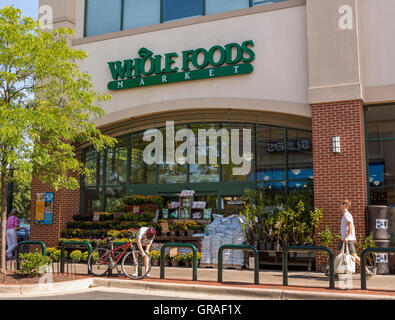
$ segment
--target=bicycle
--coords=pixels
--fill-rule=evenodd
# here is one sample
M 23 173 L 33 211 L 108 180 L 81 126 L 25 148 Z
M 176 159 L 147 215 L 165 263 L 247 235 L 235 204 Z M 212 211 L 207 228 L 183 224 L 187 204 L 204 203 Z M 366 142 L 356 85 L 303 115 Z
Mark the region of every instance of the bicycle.
M 140 251 L 136 249 L 136 245 L 132 241 L 133 237 L 130 238 L 130 242 L 115 248 L 114 249 L 112 238 L 108 236 L 107 241 L 109 242 L 111 250 L 101 247 L 95 248 L 88 257 L 88 268 L 91 273 L 97 276 L 102 276 L 110 271 L 110 269 L 115 269 L 122 258 L 121 265 L 123 274 L 127 277 L 135 280 L 144 278 L 151 270 L 151 259 L 149 255 L 145 254 L 148 259 L 148 263 L 144 274 L 142 271 L 144 264 L 144 258 Z M 121 253 L 118 251 L 124 249 Z M 130 247 L 131 251 L 127 251 Z

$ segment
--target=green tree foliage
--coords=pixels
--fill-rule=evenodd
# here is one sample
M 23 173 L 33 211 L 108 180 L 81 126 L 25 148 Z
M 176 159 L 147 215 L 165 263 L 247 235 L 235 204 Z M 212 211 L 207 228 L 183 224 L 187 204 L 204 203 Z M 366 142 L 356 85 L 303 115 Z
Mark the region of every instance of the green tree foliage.
M 5 260 L 5 229 L 7 206 L 7 187 L 12 177 L 22 177 L 30 172 L 42 182 L 50 185 L 56 190 L 60 188 L 75 189 L 79 187 L 78 175 L 90 175 L 89 171 L 79 159 L 75 149 L 78 144 L 84 142 L 92 144 L 99 151 L 108 146 L 114 146 L 115 139 L 103 135 L 91 120 L 105 114 L 100 106 L 104 101 L 109 100 L 111 96 L 98 93 L 94 88 L 89 75 L 79 69 L 78 64 L 88 55 L 83 51 L 73 49 L 67 45 L 73 35 L 73 30 L 62 28 L 49 32 L 40 32 L 38 22 L 30 18 L 22 16 L 20 10 L 7 6 L 0 10 L 0 175 L 2 214 L 2 239 L 0 272 L 4 272 Z

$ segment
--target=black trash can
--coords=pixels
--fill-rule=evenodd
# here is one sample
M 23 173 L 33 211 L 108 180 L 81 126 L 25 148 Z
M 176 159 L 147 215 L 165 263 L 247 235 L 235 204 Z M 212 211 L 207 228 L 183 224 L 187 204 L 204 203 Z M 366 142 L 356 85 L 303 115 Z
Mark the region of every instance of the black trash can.
M 387 206 L 379 205 L 368 206 L 368 223 L 369 227 L 368 234 L 373 233 L 374 240 L 385 240 L 387 241 L 391 239 L 391 212 Z
M 376 253 L 376 259 L 377 273 L 378 275 L 382 275 L 391 274 L 391 270 L 390 257 L 388 253 Z M 379 248 L 390 248 L 391 242 L 390 240 L 376 240 L 376 246 Z

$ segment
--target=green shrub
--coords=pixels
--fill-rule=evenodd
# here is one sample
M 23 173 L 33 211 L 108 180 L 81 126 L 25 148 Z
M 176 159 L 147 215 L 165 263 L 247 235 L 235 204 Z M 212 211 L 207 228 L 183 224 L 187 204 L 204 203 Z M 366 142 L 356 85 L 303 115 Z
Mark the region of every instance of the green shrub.
M 33 277 L 38 275 L 43 271 L 43 267 L 47 266 L 52 262 L 51 258 L 47 256 L 43 256 L 37 249 L 34 253 L 25 253 L 20 255 L 21 259 L 23 259 L 20 263 L 19 273 Z
M 48 248 L 46 252 L 47 252 L 47 256 L 54 262 L 56 262 L 60 261 L 61 255 L 61 250 L 56 248 Z M 66 254 L 67 254 L 66 250 L 65 253 Z
M 75 250 L 71 252 L 70 256 L 70 260 L 75 263 L 76 262 L 77 262 L 81 261 L 82 257 L 82 252 L 79 250 Z

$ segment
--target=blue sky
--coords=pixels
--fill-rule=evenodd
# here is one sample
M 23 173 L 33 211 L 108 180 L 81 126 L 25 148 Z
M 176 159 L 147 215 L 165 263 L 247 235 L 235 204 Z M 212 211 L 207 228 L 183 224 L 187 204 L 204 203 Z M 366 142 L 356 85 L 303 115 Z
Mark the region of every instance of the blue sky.
M 26 16 L 30 16 L 36 19 L 38 18 L 38 4 L 39 0 L 0 0 L 0 8 L 2 8 L 7 5 L 12 5 L 17 8 L 21 9 L 23 15 Z

